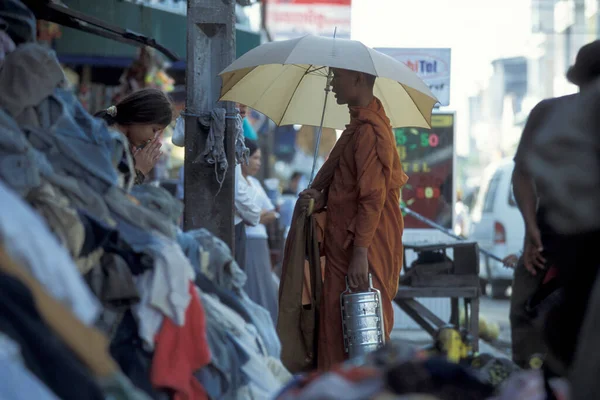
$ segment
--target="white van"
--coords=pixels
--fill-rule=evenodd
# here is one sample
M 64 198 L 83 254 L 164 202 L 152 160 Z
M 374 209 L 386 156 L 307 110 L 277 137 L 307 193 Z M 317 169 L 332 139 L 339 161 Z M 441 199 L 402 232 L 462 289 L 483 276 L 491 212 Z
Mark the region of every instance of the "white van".
M 488 250 L 493 254 L 502 258 L 507 255 L 519 252 L 522 248 L 524 237 L 524 224 L 512 192 L 512 177 L 514 162 L 510 157 L 488 166 L 484 172 L 481 187 L 472 214 L 471 238 L 479 243 L 480 248 Z M 500 298 L 510 294 L 513 276 L 513 269 L 507 268 L 499 262 L 481 254 L 480 261 L 480 276 L 487 293 L 494 298 Z

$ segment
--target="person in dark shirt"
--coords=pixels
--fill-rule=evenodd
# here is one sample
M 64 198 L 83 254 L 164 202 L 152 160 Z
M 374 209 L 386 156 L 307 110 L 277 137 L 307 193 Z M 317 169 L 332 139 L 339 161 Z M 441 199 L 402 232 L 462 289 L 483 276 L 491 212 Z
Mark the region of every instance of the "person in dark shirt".
M 526 159 L 533 149 L 533 143 L 550 117 L 562 112 L 576 99 L 579 93 L 566 96 L 544 100 L 537 105 L 531 112 L 525 127 L 514 159 L 513 186 L 515 198 L 525 224 L 525 236 L 523 254 L 516 267 L 511 300 L 511 310 L 510 314 L 513 345 L 513 359 L 523 367 L 533 353 L 544 353 L 547 345 L 563 366 L 568 367 L 576 343 L 579 322 L 572 318 L 564 327 L 558 329 L 556 323 L 551 324 L 554 328 L 546 327 L 543 334 L 534 324 L 531 316 L 526 310 L 527 303 L 539 289 L 550 266 L 556 266 L 559 272 L 560 283 L 562 287 L 571 286 L 578 280 L 568 278 L 572 273 L 565 274 L 569 250 L 564 237 L 556 233 L 546 219 L 546 211 L 543 200 L 536 191 L 536 183 L 526 167 Z M 581 48 L 576 58 L 576 62 L 568 71 L 567 78 L 581 90 L 600 76 L 600 41 L 595 41 Z M 574 315 L 584 314 L 585 301 L 581 295 L 578 309 L 568 311 Z M 580 274 L 581 278 L 590 274 Z
M 533 355 L 545 353 L 546 349 L 540 328 L 527 310 L 527 303 L 539 288 L 543 280 L 548 252 L 543 250 L 553 248 L 552 242 L 553 236 L 550 228 L 544 224 L 543 209 L 538 207 L 539 200 L 536 192 L 535 183 L 525 167 L 525 160 L 530 149 L 534 138 L 540 127 L 554 111 L 560 110 L 561 105 L 570 100 L 574 95 L 544 100 L 536 105 L 531 112 L 524 128 L 514 160 L 515 164 L 512 178 L 514 195 L 525 224 L 525 236 L 523 252 L 515 268 L 512 290 L 510 310 L 512 353 L 513 361 L 520 366 L 525 368 L 529 367 L 529 361 Z

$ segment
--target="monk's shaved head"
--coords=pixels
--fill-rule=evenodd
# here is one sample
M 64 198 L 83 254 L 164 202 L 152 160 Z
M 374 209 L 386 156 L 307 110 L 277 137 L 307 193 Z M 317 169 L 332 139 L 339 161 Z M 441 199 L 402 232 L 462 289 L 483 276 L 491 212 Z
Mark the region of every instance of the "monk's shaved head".
M 364 105 L 369 104 L 373 96 L 373 92 L 376 76 L 362 72 L 336 68 L 332 68 L 333 74 L 332 89 L 335 94 L 338 104 L 347 104 L 351 106 L 356 105 Z
M 374 87 L 376 79 L 376 76 L 370 74 L 364 73 L 362 73 L 363 76 L 368 87 L 372 89 Z

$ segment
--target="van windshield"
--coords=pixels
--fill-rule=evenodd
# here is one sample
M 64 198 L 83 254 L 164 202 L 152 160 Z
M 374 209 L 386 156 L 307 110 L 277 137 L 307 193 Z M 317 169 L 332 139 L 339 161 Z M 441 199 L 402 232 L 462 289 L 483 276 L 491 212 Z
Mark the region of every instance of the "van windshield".
M 515 200 L 514 194 L 512 182 L 511 183 L 509 186 L 509 195 L 508 200 L 509 206 L 513 207 L 517 207 L 516 198 Z

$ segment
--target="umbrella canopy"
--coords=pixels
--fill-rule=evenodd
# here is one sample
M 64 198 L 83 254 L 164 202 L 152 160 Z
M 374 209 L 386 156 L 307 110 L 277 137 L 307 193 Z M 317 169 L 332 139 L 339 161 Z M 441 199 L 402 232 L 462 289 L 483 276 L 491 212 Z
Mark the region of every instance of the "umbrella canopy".
M 318 128 L 313 126 L 303 125 L 297 133 L 296 138 L 296 143 L 297 147 L 306 153 L 309 154 L 315 150 L 318 131 Z M 318 156 L 326 158 L 327 157 L 337 141 L 337 136 L 336 131 L 330 128 L 326 128 L 322 130 L 322 135 L 320 143 Z
M 438 101 L 423 81 L 406 65 L 357 41 L 308 35 L 297 39 L 266 43 L 250 51 L 235 61 L 220 74 L 222 78 L 221 100 L 238 102 L 247 105 L 269 117 L 278 125 L 297 124 L 319 126 L 325 101 L 324 89 L 327 83 L 328 67 L 338 68 L 362 72 L 377 76 L 374 93 L 381 101 L 393 127 L 404 127 L 409 126 L 430 128 L 432 108 Z M 339 105 L 333 100 L 326 104 L 323 127 L 343 130 L 350 119 L 348 107 Z

